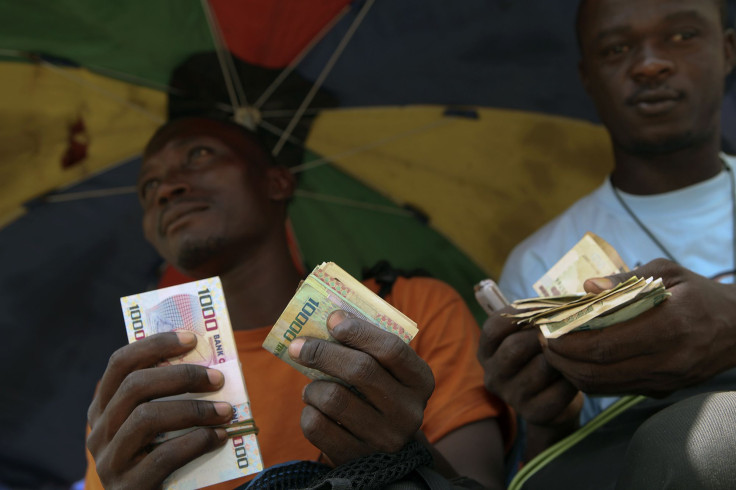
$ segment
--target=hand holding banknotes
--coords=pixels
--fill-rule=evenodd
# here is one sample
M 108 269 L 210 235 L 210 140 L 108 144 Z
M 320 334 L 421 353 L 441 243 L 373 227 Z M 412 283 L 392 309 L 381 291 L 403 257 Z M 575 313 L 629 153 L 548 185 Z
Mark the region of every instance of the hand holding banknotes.
M 543 449 L 576 428 L 579 414 L 582 407 L 582 393 L 546 361 L 539 339 L 538 329 L 525 329 L 509 318 L 500 314 L 516 311 L 510 306 L 496 312 L 491 312 L 483 327 L 479 343 L 478 357 L 485 374 L 484 382 L 487 389 L 507 401 L 528 423 L 527 448 L 525 457 L 529 459 Z
M 337 310 L 326 320 L 331 334 L 340 344 L 314 338 L 300 338 L 291 343 L 288 354 L 297 362 L 335 377 L 350 385 L 353 389 L 333 381 L 315 380 L 304 389 L 303 398 L 307 405 L 302 412 L 301 425 L 306 438 L 317 447 L 336 465 L 376 452 L 396 452 L 411 440 L 422 424 L 424 408 L 434 388 L 434 378 L 428 365 L 404 342 L 394 334 L 380 329 L 366 321 L 346 315 L 343 311 Z
M 545 356 L 550 365 L 561 372 L 578 388 L 589 393 L 636 394 L 663 396 L 675 390 L 702 382 L 736 364 L 733 354 L 736 343 L 736 314 L 734 308 L 736 297 L 736 286 L 723 284 L 708 279 L 667 260 L 659 259 L 638 268 L 634 271 L 586 281 L 585 291 L 596 293 L 609 288 L 635 275 L 642 277 L 661 277 L 672 297 L 658 306 L 611 328 L 577 332 L 554 339 L 546 339 Z
M 196 344 L 195 336 L 186 332 L 157 334 L 118 349 L 111 357 L 88 411 L 88 419 L 91 430 L 87 440 L 88 447 L 94 458 L 101 481 L 107 489 L 124 488 L 159 488 L 166 477 L 189 461 L 222 445 L 227 439 L 224 429 L 200 428 L 177 438 L 152 446 L 155 437 L 160 433 L 198 426 L 215 426 L 229 422 L 233 413 L 229 404 L 196 400 L 150 401 L 158 398 L 190 392 L 195 393 L 214 392 L 222 387 L 224 377 L 217 371 L 193 364 L 157 365 L 167 359 L 179 356 L 193 349 Z

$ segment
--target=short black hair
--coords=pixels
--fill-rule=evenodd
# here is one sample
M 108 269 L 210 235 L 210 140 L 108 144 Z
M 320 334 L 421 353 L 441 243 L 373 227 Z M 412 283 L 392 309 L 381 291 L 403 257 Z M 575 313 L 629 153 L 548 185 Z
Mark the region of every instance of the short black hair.
M 146 145 L 143 152 L 144 159 L 147 156 L 157 152 L 164 146 L 170 133 L 174 127 L 185 121 L 209 121 L 218 123 L 234 131 L 246 141 L 252 144 L 249 146 L 257 152 L 259 163 L 265 166 L 274 166 L 278 165 L 276 161 L 259 134 L 238 123 L 226 118 L 212 117 L 191 116 L 171 119 L 157 129 Z
M 581 31 L 582 11 L 589 0 L 580 0 L 578 6 L 575 19 L 575 31 L 578 48 L 582 53 Z M 718 5 L 720 12 L 723 30 L 729 29 L 728 4 L 727 0 L 714 0 Z

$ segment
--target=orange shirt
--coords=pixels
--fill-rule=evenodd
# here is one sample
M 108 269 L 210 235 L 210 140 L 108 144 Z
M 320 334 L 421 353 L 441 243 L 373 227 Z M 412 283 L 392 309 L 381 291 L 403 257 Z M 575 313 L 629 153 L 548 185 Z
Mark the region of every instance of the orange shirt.
M 434 443 L 452 431 L 470 423 L 492 417 L 501 417 L 500 426 L 508 443 L 514 430 L 513 420 L 505 404 L 488 393 L 483 386 L 483 372 L 475 356 L 479 332 L 477 324 L 460 296 L 445 283 L 430 278 L 399 278 L 386 300 L 417 323 L 419 331 L 410 344 L 432 369 L 436 386 L 426 408 L 422 429 L 430 442 Z M 259 429 L 258 439 L 265 468 L 291 460 L 316 460 L 321 453 L 303 436 L 300 425 L 300 414 L 304 405 L 301 399 L 302 389 L 309 383 L 309 379 L 260 347 L 271 327 L 264 327 L 259 329 L 234 332 L 254 419 Z M 88 453 L 87 490 L 102 489 L 94 467 L 94 463 Z M 233 489 L 251 477 L 246 477 L 212 486 L 208 489 Z M 376 292 L 379 288 L 374 281 L 369 281 L 365 284 Z

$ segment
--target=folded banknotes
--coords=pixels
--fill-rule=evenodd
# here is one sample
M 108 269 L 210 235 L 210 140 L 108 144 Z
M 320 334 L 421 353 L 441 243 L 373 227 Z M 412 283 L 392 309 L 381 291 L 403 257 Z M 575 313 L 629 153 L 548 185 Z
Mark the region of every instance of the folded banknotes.
M 416 323 L 385 301 L 334 263 L 330 262 L 317 266 L 299 286 L 296 293 L 272 328 L 263 344 L 264 348 L 312 379 L 324 379 L 340 381 L 317 370 L 305 367 L 293 361 L 288 354 L 288 347 L 297 337 L 306 336 L 337 342 L 329 333 L 327 326 L 327 319 L 333 311 L 342 310 L 355 317 L 361 318 L 384 330 L 395 334 L 407 343 L 417 334 Z
M 245 476 L 262 471 L 263 465 L 247 393 L 230 321 L 220 280 L 216 277 L 121 298 L 121 302 L 129 341 L 131 343 L 161 332 L 187 331 L 197 335 L 196 348 L 183 356 L 167 360 L 169 364 L 190 363 L 213 368 L 223 372 L 225 380 L 224 386 L 216 392 L 204 394 L 186 394 L 163 398 L 161 400 L 191 399 L 229 402 L 233 406 L 234 414 L 231 424 L 225 427 L 230 438 L 225 445 L 192 461 L 170 475 L 164 483 L 164 488 L 182 490 L 194 489 Z M 156 439 L 155 443 L 159 444 L 194 429 L 164 433 Z
M 585 293 L 583 285 L 587 279 L 630 271 L 614 248 L 599 236 L 589 232 L 532 286 L 539 293 L 540 297 L 517 300 L 511 304 L 518 312 L 502 314 L 516 321 L 519 325 L 538 326 L 545 337 L 556 338 L 569 332 L 602 328 L 625 321 L 639 315 L 667 299 L 671 294 L 667 292 L 660 278 L 646 278 L 632 277 L 610 289 L 597 294 Z

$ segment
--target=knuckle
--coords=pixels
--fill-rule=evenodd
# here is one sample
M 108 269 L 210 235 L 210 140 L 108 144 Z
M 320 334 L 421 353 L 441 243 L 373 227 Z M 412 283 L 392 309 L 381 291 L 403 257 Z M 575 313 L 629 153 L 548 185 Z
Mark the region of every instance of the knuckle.
M 329 416 L 335 418 L 339 419 L 341 415 L 347 411 L 350 403 L 350 395 L 346 389 L 336 383 L 328 383 L 324 386 L 320 400 L 320 409 Z
M 426 393 L 426 397 L 425 402 L 429 399 L 434 390 L 436 386 L 436 380 L 432 371 L 430 367 L 427 364 L 426 369 L 426 375 L 422 378 L 424 381 L 423 391 L 427 392 Z
M 94 428 L 94 423 L 98 418 L 99 411 L 97 407 L 98 407 L 98 400 L 96 397 L 92 402 L 88 408 L 87 413 L 87 420 L 90 428 Z
M 304 364 L 310 367 L 320 366 L 322 360 L 326 357 L 325 352 L 327 347 L 326 342 L 312 339 L 307 339 L 304 343 L 299 354 L 299 359 Z
M 597 377 L 591 366 L 583 366 L 572 375 L 572 383 L 580 390 L 586 392 L 592 392 L 596 391 L 596 387 Z
M 203 448 L 207 448 L 211 447 L 216 444 L 217 444 L 218 440 L 216 433 L 213 429 L 205 428 L 201 428 L 194 431 L 193 433 L 195 440 L 195 444 Z
M 152 403 L 145 403 L 135 407 L 129 417 L 130 423 L 137 427 L 145 427 L 149 428 L 154 426 L 158 420 L 158 415 Z
M 92 429 L 86 438 L 85 444 L 90 453 L 95 457 L 98 451 L 99 445 L 99 431 Z
M 323 433 L 322 427 L 323 423 L 321 414 L 315 409 L 313 407 L 307 406 L 302 410 L 300 422 L 303 434 L 308 440 L 313 441 Z
M 383 341 L 380 349 L 381 357 L 390 362 L 402 361 L 408 358 L 412 351 L 400 338 L 394 335 L 392 335 L 385 338 Z
M 145 385 L 145 374 L 142 374 L 141 371 L 135 371 L 130 373 L 125 377 L 120 385 L 119 391 L 123 393 L 129 393 L 138 391 L 140 387 Z
M 190 385 L 197 384 L 203 380 L 204 371 L 203 373 L 203 367 L 192 364 L 181 364 L 177 366 L 179 373 L 176 373 L 182 378 L 180 378 L 186 385 Z
M 377 444 L 376 448 L 379 452 L 390 453 L 394 453 L 399 451 L 403 448 L 406 443 L 408 439 L 401 434 L 394 431 L 392 431 L 380 440 Z
M 127 355 L 127 351 L 126 346 L 121 348 L 120 348 L 113 352 L 108 361 L 107 368 L 108 371 L 117 371 L 121 367 L 126 364 Z
M 214 412 L 215 414 L 214 408 L 211 402 L 192 401 L 190 408 L 194 416 L 198 419 L 206 419 L 210 417 Z
M 377 369 L 377 363 L 374 358 L 365 354 L 361 353 L 355 357 L 357 358 L 346 368 L 349 374 L 348 377 L 351 380 L 372 380 L 376 373 Z

